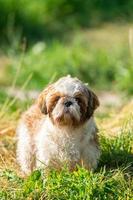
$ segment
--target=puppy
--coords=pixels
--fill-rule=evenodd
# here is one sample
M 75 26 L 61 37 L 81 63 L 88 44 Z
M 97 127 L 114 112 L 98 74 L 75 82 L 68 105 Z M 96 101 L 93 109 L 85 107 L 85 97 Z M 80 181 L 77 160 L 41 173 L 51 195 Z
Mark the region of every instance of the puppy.
M 35 169 L 40 168 L 51 167 L 50 166 L 59 168 L 65 163 L 73 170 L 77 164 L 83 166 L 88 169 L 95 169 L 97 165 L 100 156 L 100 152 L 98 140 L 97 129 L 95 122 L 93 118 L 93 114 L 95 110 L 99 105 L 99 101 L 96 95 L 84 84 L 76 78 L 74 78 L 67 76 L 60 79 L 56 82 L 50 85 L 45 89 L 41 93 L 36 101 L 22 116 L 19 123 L 17 130 L 17 159 L 23 172 L 28 175 L 31 171 Z

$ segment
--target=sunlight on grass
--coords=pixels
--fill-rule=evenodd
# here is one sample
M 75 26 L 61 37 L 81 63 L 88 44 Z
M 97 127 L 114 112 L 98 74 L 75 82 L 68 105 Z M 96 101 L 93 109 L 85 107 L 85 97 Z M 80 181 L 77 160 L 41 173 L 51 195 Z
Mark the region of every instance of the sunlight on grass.
M 9 199 L 49 199 L 47 200 L 56 199 L 68 199 L 72 200 L 81 199 L 88 199 L 93 200 L 94 198 L 99 200 L 110 199 L 115 200 L 131 199 L 132 197 L 133 183 L 132 179 L 133 157 L 133 134 L 132 136 L 133 129 L 132 124 L 127 122 L 127 127 L 123 126 L 123 121 L 120 121 L 119 125 L 121 128 L 121 135 L 111 138 L 106 137 L 107 133 L 104 135 L 102 134 L 102 130 L 100 130 L 100 141 L 101 149 L 102 153 L 98 168 L 95 172 L 90 172 L 80 167 L 77 168 L 77 171 L 71 172 L 65 166 L 61 171 L 51 170 L 50 169 L 44 172 L 38 170 L 34 172 L 30 176 L 25 179 L 22 178 L 18 167 L 16 163 L 15 148 L 15 139 L 13 135 L 8 134 L 1 136 L 1 140 L 0 145 L 1 149 L 0 160 L 0 199 L 4 200 Z M 120 115 L 124 117 L 125 115 L 125 109 L 127 116 L 130 111 L 131 107 L 126 105 L 122 110 Z
M 110 119 L 105 118 L 105 120 L 102 120 L 102 124 L 100 125 L 101 120 L 99 120 L 99 126 L 100 126 L 103 133 L 107 136 L 117 136 L 121 134 L 121 132 L 125 132 L 133 130 L 133 100 L 132 100 L 123 107 L 119 113 L 115 113 L 115 111 L 111 117 L 112 119 L 108 118 Z

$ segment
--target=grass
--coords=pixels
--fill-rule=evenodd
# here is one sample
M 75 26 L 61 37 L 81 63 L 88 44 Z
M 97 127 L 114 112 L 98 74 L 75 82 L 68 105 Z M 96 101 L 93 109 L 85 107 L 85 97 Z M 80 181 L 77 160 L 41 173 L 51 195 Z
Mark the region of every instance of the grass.
M 133 66 L 132 51 L 132 41 L 129 41 L 129 30 L 132 26 L 129 24 L 125 26 L 120 25 L 118 30 L 117 25 L 110 25 L 103 27 L 99 29 L 92 29 L 91 31 L 77 32 L 73 33 L 74 37 L 70 36 L 70 38 L 63 42 L 53 40 L 47 44 L 45 41 L 39 42 L 35 44 L 27 50 L 24 50 L 26 47 L 22 50 L 22 46 L 26 46 L 26 44 L 21 44 L 14 48 L 9 48 L 7 52 L 8 61 L 6 61 L 5 67 L 1 67 L 0 72 L 1 76 L 0 81 L 0 85 L 5 86 L 11 85 L 13 79 L 21 63 L 20 72 L 17 81 L 16 86 L 20 87 L 31 74 L 33 79 L 27 84 L 27 89 L 41 89 L 47 84 L 52 81 L 57 79 L 61 76 L 68 74 L 79 77 L 82 80 L 89 83 L 90 86 L 96 89 L 101 90 L 105 89 L 108 90 L 119 90 L 123 91 L 128 94 L 133 94 L 132 79 L 133 75 L 133 71 L 132 64 Z
M 123 200 L 132 199 L 133 185 L 133 178 L 132 180 L 133 172 L 133 134 L 132 117 L 131 113 L 130 106 L 127 106 L 121 111 L 120 116 L 124 115 L 123 116 L 124 120 L 119 122 L 119 126 L 121 130 L 120 134 L 114 137 L 108 137 L 108 129 L 104 126 L 104 122 L 100 129 L 100 141 L 101 149 L 102 153 L 98 168 L 95 172 L 90 172 L 86 170 L 82 167 L 77 166 L 77 171 L 71 172 L 65 167 L 60 171 L 50 169 L 45 172 L 36 170 L 30 176 L 26 178 L 22 178 L 19 168 L 16 162 L 15 153 L 15 145 L 14 128 L 10 131 L 5 134 L 0 136 L 1 137 L 0 148 L 1 146 L 0 163 L 0 199 L 4 200 L 9 199 L 19 200 L 20 199 L 46 199 L 50 200 L 55 199 L 59 200 L 66 199 L 74 200 L 79 199 L 85 199 L 91 200 L 95 199 L 102 200 L 106 199 L 119 200 Z M 114 120 L 109 117 L 106 122 L 109 124 Z M 10 117 L 16 121 L 17 117 L 12 114 Z M 103 119 L 98 119 L 100 125 Z M 125 115 L 125 110 L 130 115 Z M 122 123 L 126 121 L 126 124 Z
M 128 145 L 129 138 L 127 135 L 124 139 L 118 138 L 112 141 L 110 140 L 102 139 L 101 145 L 102 151 L 102 157 L 100 162 L 99 167 L 95 173 L 89 172 L 83 168 L 78 167 L 78 170 L 71 173 L 65 168 L 60 172 L 53 170 L 49 171 L 46 175 L 44 172 L 38 171 L 33 172 L 31 176 L 26 179 L 20 178 L 13 169 L 11 170 L 8 165 L 7 169 L 1 170 L 0 177 L 1 175 L 1 187 L 0 195 L 1 199 L 56 199 L 70 199 L 74 200 L 79 199 L 102 199 L 100 200 L 109 199 L 132 199 L 132 193 L 133 187 L 131 162 L 133 158 L 131 154 L 131 146 Z M 124 145 L 125 141 L 128 144 Z
M 21 45 L 14 48 L 9 48 L 6 52 L 6 56 L 2 56 L 0 60 L 0 84 L 1 88 L 0 93 L 0 200 L 6 200 L 10 199 L 17 200 L 40 200 L 38 199 L 55 200 L 94 200 L 92 199 L 101 200 L 133 200 L 133 186 L 133 115 L 132 111 L 133 105 L 133 101 L 129 100 L 132 96 L 133 92 L 132 83 L 133 72 L 132 67 L 133 62 L 131 52 L 132 47 L 129 48 L 128 31 L 130 25 L 117 27 L 110 25 L 103 28 L 88 30 L 78 33 L 76 33 L 64 42 L 54 41 L 50 43 L 40 42 L 34 45 L 27 50 L 23 51 L 19 50 Z M 106 113 L 100 112 L 96 114 L 96 119 L 100 130 L 99 134 L 100 138 L 100 143 L 102 154 L 97 170 L 94 172 L 90 172 L 81 167 L 77 166 L 77 171 L 71 172 L 65 167 L 60 171 L 50 169 L 45 172 L 36 170 L 29 177 L 23 178 L 16 161 L 16 154 L 15 156 L 16 146 L 15 131 L 20 114 L 23 111 L 31 104 L 32 100 L 26 96 L 26 99 L 21 98 L 17 99 L 16 92 L 14 97 L 8 94 L 8 89 L 19 90 L 23 92 L 26 90 L 41 90 L 46 84 L 55 80 L 59 77 L 68 73 L 78 77 L 100 92 L 104 90 L 113 91 L 123 91 L 125 97 L 128 93 L 128 103 L 122 108 L 112 107 L 107 109 Z

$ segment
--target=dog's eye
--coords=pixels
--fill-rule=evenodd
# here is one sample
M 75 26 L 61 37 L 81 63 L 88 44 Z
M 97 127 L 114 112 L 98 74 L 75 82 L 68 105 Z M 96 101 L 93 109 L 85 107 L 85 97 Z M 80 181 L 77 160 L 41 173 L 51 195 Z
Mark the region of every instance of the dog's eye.
M 77 97 L 74 99 L 79 103 L 81 103 L 81 98 Z
M 56 96 L 55 99 L 55 101 L 58 101 L 60 98 L 60 96 Z

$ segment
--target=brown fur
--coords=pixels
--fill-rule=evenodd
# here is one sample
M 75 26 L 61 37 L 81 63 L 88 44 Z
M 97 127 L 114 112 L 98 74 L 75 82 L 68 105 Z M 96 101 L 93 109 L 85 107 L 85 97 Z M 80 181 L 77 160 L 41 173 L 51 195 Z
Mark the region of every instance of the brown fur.
M 47 114 L 46 98 L 46 97 L 48 93 L 52 93 L 53 89 L 53 85 L 52 84 L 48 86 L 47 86 L 39 96 L 36 103 L 37 103 L 37 104 L 41 110 L 41 111 L 43 114 Z
M 66 123 L 65 120 L 62 115 L 54 122 L 52 115 L 52 112 L 57 102 L 61 97 L 62 99 L 62 103 L 66 100 L 67 96 L 65 96 L 62 94 L 56 91 L 55 90 L 52 84 L 50 85 L 48 85 L 41 93 L 35 103 L 29 110 L 28 112 L 25 112 L 24 117 L 25 115 L 24 120 L 25 120 L 28 127 L 30 128 L 31 132 L 31 133 L 35 133 L 35 132 L 38 128 L 39 125 L 41 121 L 45 116 L 45 115 L 49 114 L 54 124 L 55 123 L 59 123 L 62 125 L 66 125 L 68 124 L 73 126 L 77 126 L 81 125 L 92 116 L 94 111 L 99 105 L 100 104 L 98 99 L 94 92 L 88 89 L 87 94 L 87 106 L 86 103 L 85 94 L 80 93 L 75 96 L 75 99 L 80 107 L 81 117 L 80 124 L 72 115 L 70 119 L 68 118 Z M 49 100 L 46 106 L 46 98 L 48 94 L 49 96 Z
M 85 118 L 88 119 L 91 117 L 96 109 L 100 104 L 99 100 L 98 99 L 98 98 L 95 93 L 90 90 L 88 90 L 88 103 L 87 110 Z
M 52 117 L 52 112 L 54 108 L 55 107 L 57 102 L 60 98 L 65 98 L 61 101 L 66 101 L 64 100 L 68 97 L 60 93 L 54 90 L 54 89 L 53 85 L 49 85 L 39 96 L 37 102 L 37 104 L 41 110 L 42 113 L 46 115 L 47 113 L 50 116 L 54 124 L 54 121 Z M 80 124 L 82 124 L 87 120 L 93 115 L 94 111 L 99 105 L 100 104 L 98 99 L 94 92 L 88 89 L 87 94 L 88 100 L 87 98 L 88 104 L 86 105 L 85 101 L 84 94 L 81 93 L 76 95 L 75 98 L 80 107 L 80 109 L 82 116 L 80 122 Z M 70 123 L 68 118 L 67 124 L 68 123 L 71 124 L 72 122 L 73 126 L 79 126 L 79 121 L 78 123 L 72 115 L 71 118 Z M 62 123 L 60 122 L 62 121 L 65 126 L 65 122 L 62 118 L 61 120 L 61 116 L 60 116 L 55 123 L 58 122 Z M 47 105 L 46 104 L 46 98 L 49 93 L 49 101 Z
M 29 128 L 30 132 L 31 135 L 35 134 L 37 130 L 38 130 L 42 119 L 45 117 L 42 113 L 39 107 L 35 104 L 35 105 L 32 106 L 28 111 L 23 114 L 22 118 L 27 126 Z
M 62 95 L 58 92 L 56 92 L 50 96 L 50 100 L 47 106 L 47 113 L 49 113 L 50 114 L 53 110 L 57 102 L 60 98 L 60 97 L 64 96 Z

